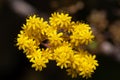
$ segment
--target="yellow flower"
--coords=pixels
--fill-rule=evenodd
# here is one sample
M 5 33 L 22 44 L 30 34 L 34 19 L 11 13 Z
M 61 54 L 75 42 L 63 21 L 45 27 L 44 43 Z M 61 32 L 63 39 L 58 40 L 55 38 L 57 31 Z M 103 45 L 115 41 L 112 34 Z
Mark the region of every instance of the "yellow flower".
M 26 25 L 25 23 L 22 28 L 26 35 L 30 38 L 34 39 L 35 40 L 37 45 L 39 45 L 41 41 L 43 41 L 44 40 L 46 36 L 45 35 L 46 29 L 48 26 L 48 25 L 47 21 L 44 21 L 44 19 L 36 16 L 37 15 L 32 15 L 34 16 L 30 16 L 26 21 Z
M 27 28 L 28 30 L 32 28 L 34 30 L 37 28 L 39 28 L 39 23 L 44 20 L 43 19 L 42 17 L 41 21 L 39 17 L 36 17 L 36 15 L 32 15 L 34 16 L 30 16 L 26 21 Z
M 63 40 L 61 36 L 64 34 L 62 33 L 57 33 L 57 31 L 56 30 L 52 31 L 51 33 L 49 33 L 48 37 L 49 41 L 49 45 L 54 46 L 60 45 Z
M 63 67 L 67 68 L 69 63 L 70 63 L 68 55 L 66 53 L 62 53 L 56 58 L 57 66 L 58 66 L 62 67 L 60 68 L 63 69 Z
M 42 56 L 43 56 L 47 59 L 52 60 L 53 59 L 52 52 L 49 48 L 45 49 L 42 49 L 41 52 L 42 52 Z
M 25 49 L 25 47 L 28 46 L 29 47 L 27 43 L 28 39 L 28 36 L 27 38 L 24 34 L 23 36 L 23 31 L 20 31 L 21 34 L 18 34 L 17 43 L 16 45 L 19 46 L 19 50 L 23 49 L 24 51 Z
M 96 56 L 94 54 L 93 56 L 89 54 L 87 55 L 86 55 L 80 60 L 82 61 L 80 66 L 79 69 L 80 73 L 78 74 L 80 75 L 84 78 L 85 76 L 86 78 L 91 77 L 91 75 L 94 71 L 95 69 L 96 71 L 96 66 L 98 66 L 98 61 L 96 60 L 95 59 Z
M 70 67 L 74 69 L 78 68 L 79 64 L 80 66 L 80 61 L 81 55 L 79 54 L 74 54 L 72 58 L 70 59 L 71 61 L 71 66 Z
M 23 31 L 21 31 L 21 34 L 18 34 L 17 43 L 16 45 L 19 46 L 20 51 L 22 49 L 25 51 L 23 52 L 29 53 L 29 50 L 32 50 L 36 49 L 38 47 L 36 46 L 35 45 L 35 41 L 33 41 L 33 40 L 28 38 L 28 37 L 24 35 Z M 30 49 L 28 50 L 29 47 Z
M 79 24 L 73 25 L 72 35 L 70 36 L 71 40 L 72 41 L 70 42 L 75 44 L 75 46 L 81 45 L 79 44 L 84 44 L 88 45 L 88 43 L 92 42 L 92 41 L 94 37 L 92 34 L 91 28 L 90 28 L 88 24 L 80 23 Z
M 48 25 L 46 20 L 45 22 L 44 19 L 36 16 L 37 15 L 32 15 L 34 16 L 30 16 L 26 21 L 26 27 L 27 25 L 26 29 L 29 30 L 29 29 L 36 30 L 41 30 L 42 32 L 40 33 L 44 34 L 45 27 L 46 29 Z M 24 27 L 23 29 L 25 29 Z
M 33 53 L 29 54 L 28 53 L 26 57 L 30 59 L 30 62 L 36 58 L 42 55 L 42 51 L 41 53 L 40 49 L 36 50 L 34 50 Z
M 37 57 L 34 59 L 30 61 L 30 62 L 34 63 L 32 65 L 33 69 L 34 67 L 36 71 L 39 70 L 40 71 L 44 68 L 46 68 L 46 63 L 48 63 L 48 59 L 44 58 L 46 57 L 38 56 L 40 57 Z
M 96 71 L 96 66 L 98 66 L 97 60 L 95 60 L 95 57 L 97 56 L 93 55 L 93 56 L 86 51 L 81 50 L 80 49 L 78 53 L 78 51 L 76 52 L 75 53 L 71 58 L 70 61 L 70 65 L 69 63 L 68 68 L 67 71 L 69 76 L 70 74 L 73 78 L 77 76 L 78 75 L 82 76 L 83 78 L 87 78 L 91 77 L 91 76 L 94 71 L 95 69 Z
M 70 44 L 65 43 L 67 44 L 64 44 L 54 50 L 54 57 L 57 63 L 58 64 L 56 65 L 61 67 L 62 70 L 64 66 L 66 69 L 70 63 L 70 60 L 74 53 L 72 49 L 69 45 Z
M 55 27 L 62 28 L 69 27 L 70 21 L 71 21 L 71 17 L 69 16 L 68 15 L 68 14 L 61 13 L 55 12 L 55 14 L 54 12 L 50 18 L 49 17 L 50 25 Z

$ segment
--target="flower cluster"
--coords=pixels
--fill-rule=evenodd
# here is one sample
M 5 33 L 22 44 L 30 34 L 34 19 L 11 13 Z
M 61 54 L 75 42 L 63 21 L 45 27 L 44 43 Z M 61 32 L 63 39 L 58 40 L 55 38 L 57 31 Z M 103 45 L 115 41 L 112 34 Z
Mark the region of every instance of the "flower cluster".
M 18 35 L 17 42 L 16 44 L 20 50 L 22 49 L 26 55 L 27 58 L 33 63 L 32 66 L 33 68 L 34 66 L 35 70 L 39 70 L 40 71 L 44 69 L 42 68 L 46 68 L 46 64 L 51 60 L 52 60 L 56 61 L 56 65 L 60 67 L 61 69 L 66 68 L 67 73 L 73 77 L 71 78 L 74 78 L 78 76 L 83 76 L 81 77 L 86 78 L 91 77 L 91 74 L 96 70 L 96 66 L 98 66 L 98 62 L 95 59 L 96 56 L 91 54 L 87 51 L 82 48 L 82 47 L 87 45 L 92 42 L 93 38 L 94 40 L 94 36 L 92 33 L 90 26 L 87 24 L 79 22 L 75 22 L 70 19 L 73 17 L 71 17 L 67 14 L 55 12 L 56 13 L 53 13 L 49 19 L 49 21 L 44 21 L 44 19 L 39 17 L 35 15 L 31 16 L 26 20 L 26 24 L 23 24 L 22 29 Z M 45 45 L 46 48 L 40 48 L 40 45 Z M 45 44 L 44 41 L 47 41 Z

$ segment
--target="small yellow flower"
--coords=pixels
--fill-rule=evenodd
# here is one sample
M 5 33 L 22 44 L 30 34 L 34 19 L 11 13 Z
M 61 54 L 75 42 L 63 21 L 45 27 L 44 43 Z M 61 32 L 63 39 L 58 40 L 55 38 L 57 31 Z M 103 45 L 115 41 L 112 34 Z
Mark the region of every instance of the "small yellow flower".
M 43 55 L 46 59 L 53 60 L 52 52 L 48 47 L 47 49 L 43 49 L 41 50 L 42 54 L 42 57 Z
M 91 43 L 94 38 L 94 36 L 92 34 L 91 28 L 87 25 L 89 24 L 80 23 L 78 24 L 77 24 L 73 26 L 72 35 L 70 36 L 71 40 L 71 43 L 74 43 L 76 47 L 77 46 L 81 44 L 89 45 L 87 44 L 90 43 Z
M 19 42 L 15 45 L 19 46 L 20 51 L 22 49 L 25 51 L 23 52 L 29 53 L 28 47 L 29 48 L 32 50 L 33 50 L 37 48 L 37 46 L 35 46 L 35 41 L 33 41 L 33 40 L 28 38 L 28 36 L 25 36 L 22 30 L 20 35 L 19 33 L 18 35 L 17 42 Z
M 28 53 L 26 57 L 30 59 L 30 62 L 36 58 L 39 57 L 41 57 L 42 53 L 39 48 L 38 50 L 34 50 L 33 53 L 29 54 Z
M 42 71 L 43 68 L 46 68 L 46 63 L 48 63 L 48 59 L 44 58 L 46 57 L 38 56 L 40 57 L 37 57 L 34 59 L 30 61 L 30 62 L 34 63 L 32 65 L 32 67 L 35 67 L 36 72 L 37 70 Z
M 80 61 L 81 55 L 79 54 L 74 54 L 72 58 L 71 59 L 71 66 L 69 67 L 72 67 L 74 69 L 78 68 L 79 64 L 80 66 Z
M 56 30 L 55 30 L 49 34 L 48 37 L 50 43 L 48 44 L 50 45 L 54 45 L 55 46 L 61 44 L 61 43 L 63 40 L 61 36 L 64 34 L 62 33 L 58 33 L 58 35 Z
M 70 46 L 66 44 L 67 45 L 63 44 L 65 46 L 61 46 L 55 49 L 54 52 L 54 56 L 57 63 L 57 66 L 59 66 L 61 67 L 62 70 L 64 66 L 66 69 L 70 63 L 70 59 L 73 54 L 74 54 L 71 47 Z
M 60 28 L 69 27 L 69 25 L 71 21 L 71 17 L 69 16 L 67 15 L 69 14 L 59 13 L 58 12 L 56 13 L 57 12 L 53 13 L 51 17 L 48 19 L 50 19 L 49 22 L 50 20 L 50 25 L 53 26 Z
M 79 69 L 80 73 L 78 74 L 80 75 L 84 78 L 85 76 L 86 78 L 91 77 L 91 75 L 94 71 L 95 69 L 96 71 L 96 66 L 98 66 L 98 63 L 96 59 L 95 61 L 95 57 L 97 56 L 93 55 L 93 56 L 89 54 L 87 55 L 86 55 L 80 60 L 82 61 L 80 66 L 81 66 Z
M 36 16 L 37 15 L 32 15 L 34 16 L 30 16 L 26 21 L 26 24 L 27 28 L 26 26 L 27 30 L 33 29 L 31 30 L 38 30 L 36 29 L 43 31 L 40 33 L 45 34 L 43 32 L 45 29 L 45 27 L 46 29 L 48 25 L 46 20 L 45 22 L 44 19 Z M 25 29 L 25 28 L 24 27 L 24 29 Z

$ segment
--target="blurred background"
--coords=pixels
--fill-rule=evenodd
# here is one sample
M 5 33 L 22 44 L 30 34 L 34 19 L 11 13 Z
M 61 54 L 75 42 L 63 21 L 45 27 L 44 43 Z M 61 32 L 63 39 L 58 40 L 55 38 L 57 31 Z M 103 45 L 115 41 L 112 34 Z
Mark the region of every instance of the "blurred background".
M 31 15 L 36 14 L 42 17 L 46 20 L 47 20 L 51 13 L 52 13 L 56 11 L 68 13 L 73 17 L 72 20 L 77 21 L 81 21 L 90 24 L 91 27 L 93 31 L 93 33 L 96 37 L 94 42 L 87 46 L 87 49 L 92 53 L 97 55 L 97 60 L 99 61 L 99 65 L 100 65 L 92 76 L 92 78 L 87 79 L 90 80 L 120 80 L 120 0 L 0 0 L 0 28 L 1 26 L 0 33 L 0 80 L 29 80 L 85 80 L 80 77 L 79 77 L 75 79 L 71 79 L 71 76 L 67 76 L 66 70 L 62 70 L 58 67 L 56 67 L 55 62 L 51 62 L 47 65 L 48 67 L 42 71 L 41 72 L 37 71 L 35 71 L 32 67 L 31 69 L 31 64 L 28 60 L 23 52 L 18 50 L 16 46 L 15 47 L 17 35 L 21 29 L 22 24 L 25 23 L 26 18 Z

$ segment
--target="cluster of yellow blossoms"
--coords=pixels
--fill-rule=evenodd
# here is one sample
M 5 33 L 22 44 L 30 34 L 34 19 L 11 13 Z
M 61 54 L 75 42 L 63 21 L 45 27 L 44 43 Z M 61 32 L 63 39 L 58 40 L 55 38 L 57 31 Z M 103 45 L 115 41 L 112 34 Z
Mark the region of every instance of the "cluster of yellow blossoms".
M 26 55 L 27 58 L 33 63 L 32 66 L 33 68 L 34 66 L 35 70 L 40 70 L 40 71 L 44 68 L 46 68 L 46 63 L 47 63 L 51 60 L 52 60 L 56 61 L 56 65 L 60 67 L 61 69 L 66 68 L 67 73 L 73 77 L 71 78 L 74 78 L 78 76 L 78 75 L 84 77 L 82 78 L 86 78 L 91 77 L 91 75 L 94 71 L 98 65 L 97 60 L 95 60 L 96 56 L 89 53 L 88 52 L 88 51 L 83 50 L 83 46 L 88 45 L 94 38 L 91 29 L 89 25 L 84 23 L 71 21 L 71 17 L 67 14 L 55 12 L 56 13 L 53 13 L 49 19 L 49 21 L 44 21 L 43 18 L 41 18 L 35 15 L 31 16 L 26 20 L 26 24 L 23 24 L 22 29 L 18 35 L 17 42 L 16 46 L 17 45 L 20 51 L 22 49 Z M 46 45 L 46 48 L 40 48 L 40 46 L 41 44 Z M 49 41 L 45 43 L 44 42 L 45 40 Z

